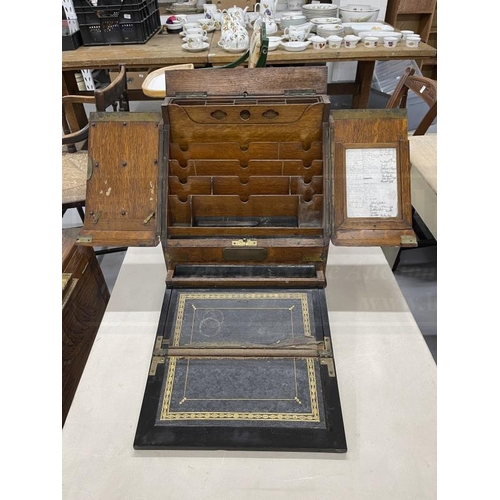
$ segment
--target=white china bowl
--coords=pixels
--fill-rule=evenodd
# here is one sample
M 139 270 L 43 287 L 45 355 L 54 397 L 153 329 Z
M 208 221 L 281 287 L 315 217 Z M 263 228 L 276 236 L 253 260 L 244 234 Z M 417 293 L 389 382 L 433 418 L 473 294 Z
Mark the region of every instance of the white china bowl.
M 299 42 L 301 41 L 293 41 L 283 42 L 282 40 L 281 44 L 285 49 L 285 50 L 293 52 L 299 52 L 305 50 L 307 47 L 311 42 L 309 41 Z
M 380 11 L 379 7 L 365 5 L 353 4 L 348 4 L 348 5 L 339 7 L 339 16 L 342 20 L 342 22 L 367 22 L 376 20 Z
M 277 40 L 269 40 L 268 47 L 268 51 L 273 51 L 277 49 L 281 42 L 281 39 Z
M 374 23 L 370 22 L 362 23 L 351 23 L 350 28 L 354 34 L 359 36 L 359 32 L 365 32 L 369 31 L 378 32 L 384 31 L 385 32 L 390 31 L 390 32 L 394 31 L 394 27 L 381 23 L 376 22 Z
M 302 6 L 302 12 L 305 17 L 309 20 L 320 17 L 338 17 L 339 8 L 337 5 L 324 3 L 318 3 L 316 4 L 307 4 Z
M 317 34 L 326 38 L 331 35 L 342 35 L 344 32 L 344 27 L 340 24 L 321 24 L 316 27 L 316 32 Z
M 343 37 L 336 35 L 330 35 L 327 39 L 328 44 L 330 48 L 334 49 L 338 49 L 342 46 L 343 38 Z
M 356 35 L 363 39 L 367 37 L 376 37 L 383 40 L 383 38 L 387 37 L 388 36 L 394 37 L 398 39 L 398 41 L 402 38 L 402 34 L 399 32 L 391 32 L 363 31 L 365 32 L 361 32 Z

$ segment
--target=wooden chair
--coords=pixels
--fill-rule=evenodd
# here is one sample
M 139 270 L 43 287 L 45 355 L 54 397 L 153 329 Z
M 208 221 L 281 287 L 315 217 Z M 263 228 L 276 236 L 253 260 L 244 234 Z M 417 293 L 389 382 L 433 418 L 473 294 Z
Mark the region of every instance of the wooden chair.
M 412 67 L 408 67 L 403 74 L 390 99 L 385 108 L 406 108 L 408 97 L 410 91 L 421 98 L 428 106 L 429 108 L 411 135 L 417 136 L 425 134 L 434 121 L 437 116 L 437 81 L 431 79 L 423 76 L 415 75 L 415 69 Z M 393 265 L 392 270 L 395 271 L 400 263 L 401 251 L 438 245 L 436 241 L 430 232 L 425 226 L 417 212 L 413 208 L 412 219 L 413 230 L 417 236 L 418 247 L 400 247 Z M 412 151 L 410 147 L 410 164 L 411 162 Z
M 160 68 L 149 73 L 142 84 L 142 91 L 146 96 L 154 98 L 163 98 L 166 96 L 165 79 L 165 71 L 184 69 L 194 69 L 194 64 L 190 63 L 183 64 L 179 64 Z
M 412 67 L 408 67 L 403 74 L 390 99 L 386 106 L 388 108 L 405 108 L 407 104 L 408 93 L 411 91 L 421 98 L 429 107 L 427 112 L 422 119 L 415 130 L 412 135 L 424 135 L 432 124 L 437 115 L 437 81 L 431 79 L 426 77 L 415 75 L 415 69 Z
M 87 169 L 88 155 L 86 148 L 89 130 L 89 124 L 82 128 L 74 127 L 66 111 L 68 106 L 76 103 L 85 104 L 95 104 L 96 111 L 106 111 L 111 108 L 115 111 L 129 111 L 129 105 L 127 93 L 126 71 L 123 64 L 116 79 L 103 89 L 96 90 L 93 96 L 65 95 L 62 99 L 62 129 L 63 133 L 62 140 L 63 149 L 62 156 L 62 216 L 71 208 L 76 208 L 83 223 L 86 192 Z

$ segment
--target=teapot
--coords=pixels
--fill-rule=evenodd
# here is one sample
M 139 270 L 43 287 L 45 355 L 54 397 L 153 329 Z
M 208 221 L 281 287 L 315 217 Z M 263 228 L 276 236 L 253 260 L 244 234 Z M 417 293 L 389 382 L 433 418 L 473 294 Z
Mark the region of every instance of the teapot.
M 228 14 L 235 20 L 239 22 L 242 26 L 246 26 L 248 23 L 248 15 L 247 13 L 248 7 L 247 5 L 244 9 L 236 6 L 227 9 Z
M 214 4 L 203 4 L 204 14 L 204 18 L 213 21 L 216 30 L 220 30 L 222 23 L 222 11 Z
M 242 51 L 247 49 L 249 44 L 249 35 L 247 30 L 244 25 L 240 24 L 239 21 L 230 18 L 226 18 L 221 27 L 221 36 L 218 45 L 227 50 L 240 50 Z

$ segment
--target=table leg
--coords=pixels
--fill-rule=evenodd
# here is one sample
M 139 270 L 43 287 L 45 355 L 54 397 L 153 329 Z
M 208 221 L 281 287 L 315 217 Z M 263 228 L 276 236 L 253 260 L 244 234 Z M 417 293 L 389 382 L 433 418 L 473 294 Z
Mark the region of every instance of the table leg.
M 83 128 L 88 122 L 88 118 L 83 105 L 74 103 L 67 111 L 68 120 L 73 131 Z M 76 95 L 80 93 L 75 77 L 74 71 L 62 71 L 62 95 Z
M 358 85 L 358 91 L 353 95 L 352 104 L 353 109 L 367 109 L 369 100 L 372 82 L 375 64 L 375 61 L 359 61 L 357 67 L 356 78 L 356 82 Z

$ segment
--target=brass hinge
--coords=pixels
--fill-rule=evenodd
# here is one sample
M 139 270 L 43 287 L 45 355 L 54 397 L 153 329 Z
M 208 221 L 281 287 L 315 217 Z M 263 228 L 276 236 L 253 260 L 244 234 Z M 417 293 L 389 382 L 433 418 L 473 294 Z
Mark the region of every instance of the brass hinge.
M 93 237 L 91 236 L 78 236 L 76 240 L 77 243 L 92 243 L 93 239 Z
M 62 276 L 62 290 L 64 291 L 66 288 L 71 279 L 72 275 L 72 273 L 64 273 L 63 271 Z
M 251 246 L 252 247 L 257 246 L 257 241 L 255 240 L 248 240 L 245 238 L 241 239 L 232 241 L 232 246 L 245 247 Z
M 62 278 L 62 310 L 68 302 L 70 297 L 77 285 L 79 280 L 72 277 L 72 273 L 63 273 Z
M 416 236 L 410 235 L 401 235 L 401 246 L 405 246 L 416 245 L 417 243 Z
M 164 348 L 163 337 L 159 335 L 156 339 L 154 348 L 153 355 L 158 356 L 162 356 L 166 355 L 167 351 L 166 346 Z
M 149 373 L 150 376 L 155 376 L 158 365 L 161 364 L 165 363 L 166 358 L 163 356 L 153 356 L 151 362 Z

